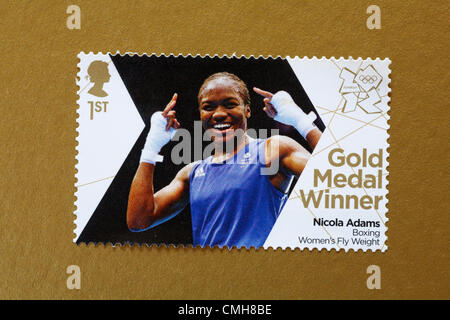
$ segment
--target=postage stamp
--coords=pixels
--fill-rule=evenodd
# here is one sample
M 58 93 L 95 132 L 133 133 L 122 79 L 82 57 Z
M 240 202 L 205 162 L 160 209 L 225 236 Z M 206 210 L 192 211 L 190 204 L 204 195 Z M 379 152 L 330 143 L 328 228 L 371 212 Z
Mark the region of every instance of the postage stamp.
M 74 243 L 87 243 L 192 245 L 202 247 L 309 249 L 387 251 L 386 239 L 387 221 L 388 149 L 390 74 L 390 59 L 299 58 L 192 56 L 85 53 L 78 54 L 78 95 L 75 234 Z

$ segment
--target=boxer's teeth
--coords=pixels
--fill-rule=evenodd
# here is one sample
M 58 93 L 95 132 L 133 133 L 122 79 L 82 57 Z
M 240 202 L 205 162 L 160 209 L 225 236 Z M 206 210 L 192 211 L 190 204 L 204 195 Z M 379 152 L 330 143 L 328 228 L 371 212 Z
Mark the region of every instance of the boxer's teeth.
M 231 127 L 231 124 L 216 124 L 212 127 L 214 127 L 214 129 L 223 130 L 223 129 L 227 129 Z

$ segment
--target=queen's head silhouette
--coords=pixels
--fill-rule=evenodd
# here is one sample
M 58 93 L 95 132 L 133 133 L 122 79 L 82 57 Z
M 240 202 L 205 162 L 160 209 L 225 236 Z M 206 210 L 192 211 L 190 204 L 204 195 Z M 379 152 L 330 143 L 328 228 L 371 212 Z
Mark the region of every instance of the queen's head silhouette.
M 111 76 L 108 69 L 108 63 L 98 60 L 91 62 L 88 68 L 88 73 L 90 81 L 94 84 L 92 88 L 87 92 L 93 95 L 98 97 L 102 97 L 109 96 L 107 92 L 103 90 L 104 83 L 109 82 Z

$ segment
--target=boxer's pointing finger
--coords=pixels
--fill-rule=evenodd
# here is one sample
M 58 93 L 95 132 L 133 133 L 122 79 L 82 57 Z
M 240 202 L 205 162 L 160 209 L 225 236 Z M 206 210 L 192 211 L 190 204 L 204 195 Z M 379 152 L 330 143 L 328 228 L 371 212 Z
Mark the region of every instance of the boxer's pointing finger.
M 267 91 L 262 90 L 258 88 L 254 87 L 253 90 L 258 94 L 267 98 L 271 99 L 273 96 L 273 94 Z
M 170 102 L 169 102 L 165 108 L 162 113 L 163 116 L 166 117 L 168 112 L 172 110 L 176 103 L 178 95 L 175 93 L 172 98 Z

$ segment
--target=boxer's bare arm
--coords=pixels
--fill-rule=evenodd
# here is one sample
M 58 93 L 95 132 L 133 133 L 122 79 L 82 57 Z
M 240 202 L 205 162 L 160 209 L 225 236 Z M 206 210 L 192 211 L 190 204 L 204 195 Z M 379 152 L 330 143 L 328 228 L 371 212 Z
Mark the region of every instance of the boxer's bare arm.
M 314 150 L 318 143 L 322 135 L 322 132 L 318 129 L 317 128 L 312 130 L 307 134 L 306 139 L 312 149 L 313 150 Z
M 163 111 L 152 115 L 151 126 L 141 157 L 141 161 L 131 186 L 129 197 L 127 212 L 127 222 L 128 228 L 132 231 L 143 231 L 169 219 L 181 211 L 186 206 L 188 199 L 189 185 L 189 174 L 192 167 L 192 163 L 180 170 L 172 182 L 167 186 L 154 194 L 153 180 L 156 161 L 160 161 L 158 153 L 163 146 L 169 141 L 174 130 L 181 126 L 175 117 L 175 112 L 173 109 L 176 103 L 178 95 L 174 94 L 172 98 Z
M 299 176 L 304 169 L 310 157 L 310 153 L 298 143 L 294 140 L 286 136 L 276 135 L 268 139 L 266 143 L 266 165 L 271 166 L 274 161 L 278 161 L 281 167 L 285 168 L 294 175 Z
M 144 231 L 172 218 L 185 208 L 189 201 L 189 175 L 194 163 L 189 164 L 180 170 L 171 183 L 154 194 L 153 180 L 155 167 L 153 164 L 145 163 L 140 163 L 139 167 L 133 180 L 129 196 L 127 214 L 127 226 L 132 231 Z

